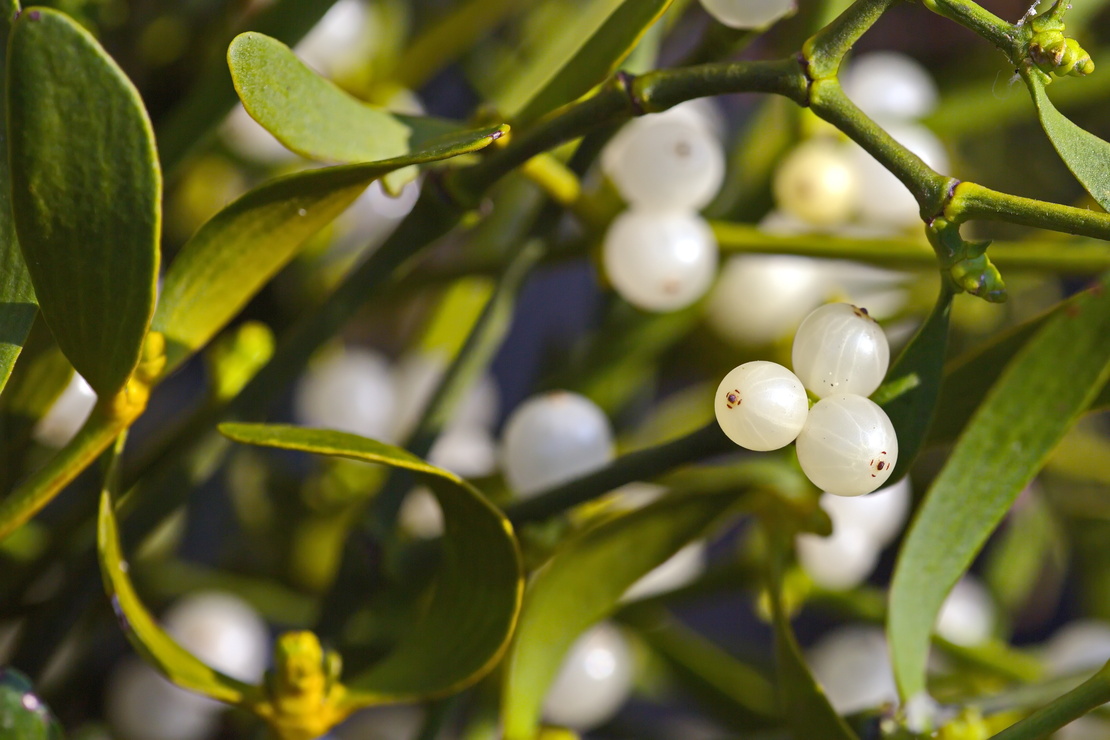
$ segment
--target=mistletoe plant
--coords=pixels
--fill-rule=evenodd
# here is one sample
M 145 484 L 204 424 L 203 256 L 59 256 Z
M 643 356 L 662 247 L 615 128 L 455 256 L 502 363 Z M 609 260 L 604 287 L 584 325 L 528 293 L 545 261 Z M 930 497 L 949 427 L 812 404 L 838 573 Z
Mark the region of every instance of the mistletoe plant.
M 62 734 L 27 677 L 74 732 L 94 733 L 101 714 L 86 701 L 121 631 L 140 658 L 178 686 L 239 709 L 220 735 L 307 740 L 342 731 L 354 713 L 377 705 L 425 703 L 422 737 L 569 737 L 607 722 L 607 736 L 679 736 L 612 716 L 628 690 L 588 719 L 580 709 L 606 693 L 566 674 L 571 657 L 612 618 L 638 649 L 606 648 L 612 671 L 650 695 L 675 684 L 721 725 L 749 737 L 1042 737 L 1110 701 L 1110 668 L 1052 678 L 1047 657 L 1008 642 L 1042 585 L 1062 579 L 1061 551 L 1072 552 L 1092 614 L 1106 614 L 1104 510 L 1109 454 L 1092 415 L 1110 405 L 1110 145 L 1063 116 L 1046 91 L 1078 108 L 1103 96 L 1093 56 L 1078 41 L 1101 4 L 1057 2 L 1010 23 L 970 0 L 920 0 L 894 12 L 941 16 L 980 37 L 962 67 L 968 92 L 947 91 L 929 121 L 954 138 L 1032 122 L 1022 94 L 993 98 L 973 73 L 992 46 L 1028 91 L 1045 136 L 1092 201 L 1071 205 L 1027 197 L 950 176 L 847 92 L 852 50 L 897 0 L 820 0 L 794 11 L 787 3 L 665 0 L 353 2 L 378 20 L 374 50 L 359 46 L 371 32 L 347 34 L 358 59 L 343 72 L 318 73 L 292 50 L 332 4 L 321 0 L 204 3 L 208 16 L 151 2 L 61 2 L 26 8 L 0 1 L 6 152 L 0 160 L 0 559 L 0 619 L 19 627 L 0 685 L 0 726 L 28 739 Z M 577 349 L 552 361 L 546 387 L 567 389 L 523 405 L 506 424 L 501 476 L 474 450 L 488 432 L 461 426 L 468 451 L 435 466 L 472 389 L 507 344 L 525 283 L 554 264 L 592 262 L 617 294 Z M 878 324 L 861 308 L 823 308 L 797 333 L 793 373 L 764 360 L 783 356 L 781 314 L 825 300 L 816 283 L 764 276 L 737 290 L 721 275 L 724 306 L 758 293 L 766 313 L 733 317 L 745 339 L 727 351 L 704 325 L 719 252 L 855 261 L 788 263 L 855 279 L 880 267 L 913 270 L 932 298 L 904 300 Z M 291 387 L 321 369 L 336 338 L 373 325 L 398 349 L 439 353 L 435 377 L 401 432 L 362 425 L 368 415 L 401 418 L 393 396 L 374 394 L 364 409 L 340 371 L 318 382 L 339 401 L 297 390 L 298 425 L 279 423 Z M 274 642 L 269 672 L 242 677 L 165 623 L 149 609 L 200 587 L 236 592 L 284 631 Z M 847 709 L 793 633 L 792 617 L 811 608 L 884 625 L 896 692 Z M 774 633 L 765 661 L 742 659 L 672 617 L 684 600 L 739 591 Z M 916 225 L 853 235 L 831 229 L 855 204 L 848 145 L 895 177 L 916 202 Z M 875 530 L 863 570 L 823 549 L 866 517 L 819 490 L 888 503 L 912 472 L 920 490 L 908 532 Z M 174 516 L 228 480 L 244 538 L 207 536 L 214 569 L 187 564 L 172 545 Z M 1008 619 L 986 642 L 965 645 L 941 627 L 947 602 L 984 549 L 983 570 Z M 328 263 L 345 211 L 371 191 L 419 198 L 380 246 Z M 283 171 L 249 164 L 208 135 L 238 105 L 298 159 Z M 641 578 L 724 530 L 740 545 L 709 571 L 649 593 Z M 75 373 L 98 399 L 80 429 L 51 446 L 40 430 Z M 692 118 L 688 101 L 758 93 L 734 107 L 743 131 Z M 1000 267 L 1015 278 L 1008 325 L 984 330 L 962 293 L 996 304 L 1009 297 Z M 900 539 L 889 591 L 861 584 L 881 547 Z M 443 522 L 416 538 L 403 510 L 428 491 Z M 773 198 L 800 217 L 812 226 L 787 233 L 760 224 Z M 1095 276 L 1091 286 L 1047 303 L 1030 285 L 1057 286 L 1061 275 Z M 407 89 L 452 118 L 392 110 Z M 193 63 L 187 91 L 167 93 L 174 60 Z M 660 483 L 645 505 L 622 487 L 640 480 Z M 231 199 L 217 194 L 263 170 L 260 183 Z M 858 206 L 869 213 L 899 193 L 886 186 Z M 364 357 L 355 385 L 385 370 Z M 888 348 L 899 318 L 917 329 Z M 720 135 L 732 140 L 727 168 L 715 150 Z M 849 444 L 849 426 L 882 434 Z M 1040 474 L 1045 492 L 1021 495 Z M 162 727 L 154 701 L 146 728 Z M 109 716 L 119 738 L 136 734 Z

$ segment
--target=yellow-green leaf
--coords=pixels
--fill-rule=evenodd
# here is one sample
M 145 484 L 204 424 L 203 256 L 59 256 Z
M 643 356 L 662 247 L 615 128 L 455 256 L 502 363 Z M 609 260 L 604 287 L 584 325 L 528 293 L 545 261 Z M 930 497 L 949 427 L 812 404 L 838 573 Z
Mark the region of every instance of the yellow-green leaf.
M 506 676 L 503 691 L 504 732 L 506 740 L 532 740 L 537 730 L 544 697 L 571 645 L 587 628 L 614 612 L 623 593 L 640 578 L 672 556 L 685 545 L 700 536 L 739 500 L 741 489 L 722 493 L 673 495 L 634 512 L 601 523 L 565 540 L 547 563 L 534 576 L 527 591 L 519 625 L 506 664 Z
M 12 196 L 17 236 L 45 319 L 71 363 L 103 398 L 119 391 L 136 365 L 154 307 L 158 269 L 162 187 L 152 131 L 141 99 L 129 80 L 89 33 L 62 13 L 46 8 L 28 8 L 16 19 L 10 40 L 7 89 Z
M 345 681 L 351 690 L 347 706 L 359 706 L 421 699 L 456 692 L 481 678 L 492 669 L 506 648 L 520 608 L 523 585 L 523 566 L 511 525 L 506 518 L 477 491 L 454 474 L 431 465 L 400 448 L 346 433 L 276 425 L 248 424 L 222 424 L 219 431 L 234 441 L 266 447 L 294 450 L 384 464 L 416 472 L 429 485 L 443 510 L 445 525 L 438 581 L 425 613 L 389 655 L 362 674 Z
M 947 463 L 928 492 L 899 555 L 892 583 L 888 622 L 896 680 L 904 698 L 914 695 L 925 689 L 925 664 L 933 623 L 947 593 L 965 571 L 1024 486 L 1028 484 L 1075 419 L 1085 410 L 1110 375 L 1110 294 L 1104 289 L 1110 278 L 1106 278 L 1072 302 L 1065 311 L 1056 312 L 1016 354 L 967 425 Z
M 300 172 L 266 183 L 240 198 L 204 224 L 182 250 L 168 269 L 153 327 L 165 335 L 167 346 L 167 372 L 207 343 L 295 254 L 306 239 L 336 217 L 375 179 L 403 167 L 441 160 L 483 148 L 506 132 L 504 126 L 455 133 L 429 142 L 421 149 L 398 159 Z

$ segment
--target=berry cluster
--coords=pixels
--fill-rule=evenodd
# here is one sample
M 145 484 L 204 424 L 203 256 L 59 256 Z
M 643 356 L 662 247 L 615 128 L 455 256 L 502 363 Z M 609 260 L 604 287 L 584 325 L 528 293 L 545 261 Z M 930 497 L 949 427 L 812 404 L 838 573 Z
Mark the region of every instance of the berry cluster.
M 674 311 L 694 303 L 707 292 L 716 274 L 718 249 L 715 237 L 698 211 L 710 202 L 722 184 L 725 168 L 723 149 L 704 106 L 712 104 L 694 102 L 629 122 L 612 140 L 602 154 L 602 168 L 630 207 L 613 221 L 604 239 L 602 259 L 607 276 L 619 295 L 633 305 L 648 311 Z
M 889 365 L 889 344 L 879 325 L 864 310 L 847 304 L 829 304 L 814 311 L 801 323 L 791 351 L 795 373 L 775 363 L 760 361 L 745 363 L 725 375 L 715 396 L 715 413 L 722 430 L 739 446 L 758 451 L 778 449 L 795 440 L 799 463 L 807 476 L 818 487 L 837 496 L 857 496 L 875 490 L 889 479 L 897 460 L 897 438 L 892 424 L 883 410 L 866 396 L 877 390 Z M 810 409 L 807 391 L 819 399 Z

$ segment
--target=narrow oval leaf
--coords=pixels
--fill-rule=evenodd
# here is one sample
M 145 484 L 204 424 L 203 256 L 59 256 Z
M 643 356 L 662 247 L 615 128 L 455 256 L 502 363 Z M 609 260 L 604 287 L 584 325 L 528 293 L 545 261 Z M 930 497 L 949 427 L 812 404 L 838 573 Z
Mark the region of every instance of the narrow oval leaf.
M 506 740 L 530 740 L 535 736 L 545 695 L 571 645 L 586 629 L 615 611 L 621 597 L 631 585 L 700 535 L 740 499 L 736 489 L 724 493 L 672 495 L 644 508 L 601 523 L 565 540 L 549 561 L 535 573 L 527 591 L 519 625 L 507 661 L 503 693 L 504 731 Z
M 343 705 L 350 708 L 390 702 L 411 701 L 453 693 L 480 679 L 497 663 L 507 646 L 519 612 L 523 587 L 523 566 L 511 525 L 505 517 L 476 490 L 451 472 L 430 465 L 405 450 L 347 433 L 276 425 L 248 424 L 222 424 L 219 431 L 229 438 L 241 443 L 341 457 L 407 469 L 423 477 L 436 496 L 444 513 L 445 527 L 438 581 L 426 612 L 390 654 L 366 672 L 346 682 L 351 691 Z
M 98 521 L 98 555 L 105 587 L 123 631 L 135 649 L 149 663 L 178 685 L 218 700 L 237 705 L 252 703 L 259 698 L 259 690 L 210 668 L 179 644 L 163 630 L 142 603 L 130 579 L 128 565 L 122 554 L 117 520 L 109 491 L 104 489 L 101 496 Z
M 158 271 L 162 183 L 151 127 L 140 97 L 128 79 L 88 32 L 63 14 L 48 8 L 25 9 L 13 26 L 8 59 L 9 150 L 16 231 L 44 317 L 70 362 L 102 397 L 113 395 L 122 387 L 139 360 L 141 346 L 154 309 Z
M 899 448 L 897 478 L 905 477 L 923 444 L 935 413 L 944 366 L 953 293 L 944 282 L 933 311 L 899 356 L 887 376 L 893 384 L 911 377 L 916 381 L 914 387 L 882 404 L 896 430 Z
M 672 0 L 625 0 L 614 7 L 612 2 L 594 2 L 583 14 L 583 23 L 558 31 L 550 37 L 556 54 L 561 56 L 557 60 L 541 57 L 548 66 L 542 72 L 545 80 L 512 119 L 524 124 L 578 98 L 609 77 L 632 51 L 641 38 L 666 10 Z
M 167 272 L 153 327 L 165 335 L 167 346 L 167 373 L 208 342 L 295 254 L 306 240 L 345 209 L 375 179 L 406 166 L 436 161 L 479 150 L 504 134 L 506 127 L 501 126 L 457 133 L 429 142 L 423 149 L 400 158 L 378 162 L 305 171 L 268 182 L 244 195 L 204 224 L 181 251 Z
M 934 620 L 947 593 L 965 571 L 1024 486 L 1038 473 L 1051 451 L 1105 383 L 1110 371 L 1110 293 L 1105 290 L 1109 277 L 1075 299 L 1066 310 L 1054 314 L 1014 358 L 967 425 L 948 462 L 934 482 L 913 523 L 898 558 L 892 583 L 888 621 L 895 675 L 903 697 L 913 696 L 925 689 L 925 664 Z
M 1038 77 L 1024 71 L 1022 75 L 1033 99 L 1042 126 L 1062 160 L 1092 197 L 1105 209 L 1110 211 L 1110 169 L 1105 165 L 1110 159 L 1110 144 L 1073 123 L 1054 107 L 1047 95 L 1044 84 Z
M 6 155 L 0 158 L 0 392 L 3 391 L 37 314 L 37 302 L 28 272 L 21 253 L 15 231 L 10 196 L 10 167 Z M 19 3 L 9 0 L 0 4 L 0 80 L 6 81 L 7 50 L 9 36 L 14 19 L 19 10 Z M 5 115 L 0 115 L 0 141 L 7 139 L 7 120 Z

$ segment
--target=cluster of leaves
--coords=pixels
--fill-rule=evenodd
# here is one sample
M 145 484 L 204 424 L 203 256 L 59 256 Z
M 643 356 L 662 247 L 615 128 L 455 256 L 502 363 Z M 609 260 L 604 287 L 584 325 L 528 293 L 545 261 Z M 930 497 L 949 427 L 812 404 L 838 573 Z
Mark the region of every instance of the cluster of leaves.
M 931 251 L 909 238 L 851 247 L 834 238 L 768 240 L 722 223 L 732 249 L 908 261 L 940 274 L 940 294 L 878 393 L 899 432 L 901 475 L 927 446 L 952 448 L 928 487 L 899 551 L 886 616 L 899 692 L 907 699 L 925 692 L 932 625 L 942 603 L 1035 475 L 1067 454 L 1066 439 L 1080 416 L 1106 407 L 1110 359 L 1110 276 L 1005 332 L 979 337 L 969 351 L 946 365 L 958 292 L 1002 298 L 998 263 L 1067 272 L 1077 252 L 1087 275 L 1110 268 L 1106 245 L 1026 239 L 1009 244 L 965 241 L 959 229 L 969 221 L 993 220 L 1101 239 L 1110 239 L 1110 215 L 1024 198 L 931 171 L 855 108 L 839 88 L 837 72 L 848 51 L 893 4 L 892 0 L 829 1 L 800 15 L 796 54 L 774 61 L 682 64 L 640 75 L 612 74 L 623 64 L 645 67 L 688 3 L 659 0 L 597 0 L 562 16 L 567 28 L 534 44 L 526 61 L 505 60 L 502 85 L 481 92 L 491 105 L 467 122 L 391 114 L 352 95 L 301 64 L 288 47 L 322 12 L 318 3 L 278 2 L 258 19 L 226 47 L 231 80 L 246 110 L 294 153 L 330 164 L 265 181 L 207 219 L 167 262 L 161 287 L 163 171 L 172 176 L 232 103 L 199 105 L 192 98 L 155 133 L 141 95 L 92 33 L 60 10 L 0 3 L 8 153 L 0 163 L 0 408 L 8 470 L 0 471 L 0 552 L 13 563 L 0 585 L 4 617 L 25 617 L 28 592 L 47 566 L 60 562 L 72 584 L 36 607 L 43 616 L 26 629 L 13 663 L 36 675 L 69 629 L 95 633 L 102 623 L 73 624 L 98 569 L 123 631 L 138 652 L 174 682 L 257 715 L 283 740 L 317 737 L 361 707 L 467 694 L 475 726 L 522 740 L 540 733 L 542 700 L 568 647 L 588 626 L 615 614 L 678 679 L 737 728 L 785 728 L 798 737 L 856 738 L 859 730 L 838 717 L 807 669 L 789 620 L 807 596 L 790 592 L 790 545 L 795 532 L 828 530 L 815 495 L 787 456 L 737 457 L 676 471 L 729 449 L 699 402 L 680 409 L 678 425 L 660 410 L 653 419 L 669 428 L 601 470 L 522 502 L 506 502 L 498 480 L 478 487 L 422 460 L 460 393 L 488 364 L 504 340 L 522 281 L 548 258 L 579 257 L 585 240 L 567 237 L 559 219 L 567 210 L 594 236 L 611 217 L 579 180 L 616 123 L 696 97 L 736 92 L 778 93 L 832 123 L 886 164 L 918 198 Z M 279 640 L 271 678 L 255 687 L 215 672 L 164 633 L 143 603 L 123 553 L 143 540 L 233 453 L 228 442 L 386 466 L 353 473 L 333 462 L 322 476 L 340 501 L 308 523 L 327 529 L 321 555 L 288 536 L 274 562 L 295 561 L 288 572 L 324 570 L 304 593 L 243 577 L 276 622 L 315 629 L 347 657 L 343 674 L 313 634 L 291 633 Z M 260 423 L 315 352 L 367 303 L 437 280 L 465 281 L 484 278 L 480 307 L 464 322 L 446 299 L 454 362 L 405 449 L 343 433 Z M 622 606 L 626 588 L 688 544 L 744 517 L 753 522 L 737 561 L 708 574 L 685 595 L 740 588 L 764 594 L 775 635 L 774 670 L 746 664 L 671 620 L 666 599 Z M 280 338 L 242 318 L 244 308 L 374 181 L 395 190 L 414 178 L 424 169 L 422 199 L 393 236 Z M 1008 24 L 966 0 L 925 0 L 926 8 L 968 26 L 1002 51 L 1027 84 L 1047 138 L 1096 203 L 1109 207 L 1108 144 L 1058 113 L 1044 90 L 1053 76 L 1091 73 L 1092 59 L 1064 31 L 1061 2 L 1026 24 Z M 618 307 L 562 379 L 617 412 L 627 409 L 677 343 L 697 343 L 696 312 L 649 318 Z M 494 30 L 527 35 L 560 3 L 470 1 L 429 22 L 388 74 L 416 86 L 470 51 Z M 198 353 L 209 363 L 209 395 L 133 460 L 123 456 L 129 433 L 164 380 L 192 366 Z M 21 468 L 29 430 L 75 371 L 88 380 L 100 400 L 82 430 L 61 451 Z M 737 158 L 750 166 L 714 207 L 736 221 L 766 185 L 773 158 L 759 156 L 769 136 L 761 121 L 783 113 L 769 102 L 737 144 Z M 1005 731 L 1007 738 L 1034 737 L 1110 699 L 1110 675 L 1099 675 Z M 396 510 L 414 475 L 431 488 L 445 516 L 445 534 L 435 542 L 409 542 L 395 531 Z M 594 512 L 585 526 L 563 514 L 628 482 L 664 476 L 671 493 L 631 513 Z M 991 690 L 1022 658 L 1002 644 L 965 656 L 972 677 L 950 693 L 963 709 L 980 707 L 984 675 Z M 740 49 L 759 34 L 714 31 L 688 57 Z M 444 235 L 464 254 L 446 269 L 416 259 Z M 69 486 L 75 493 L 48 527 L 33 518 Z M 374 564 L 355 543 L 368 539 L 386 555 Z M 723 360 L 711 352 L 694 352 L 707 373 Z M 848 608 L 869 618 L 866 590 Z M 969 734 L 1018 718 L 1003 712 Z M 352 637 L 369 618 L 372 638 Z

